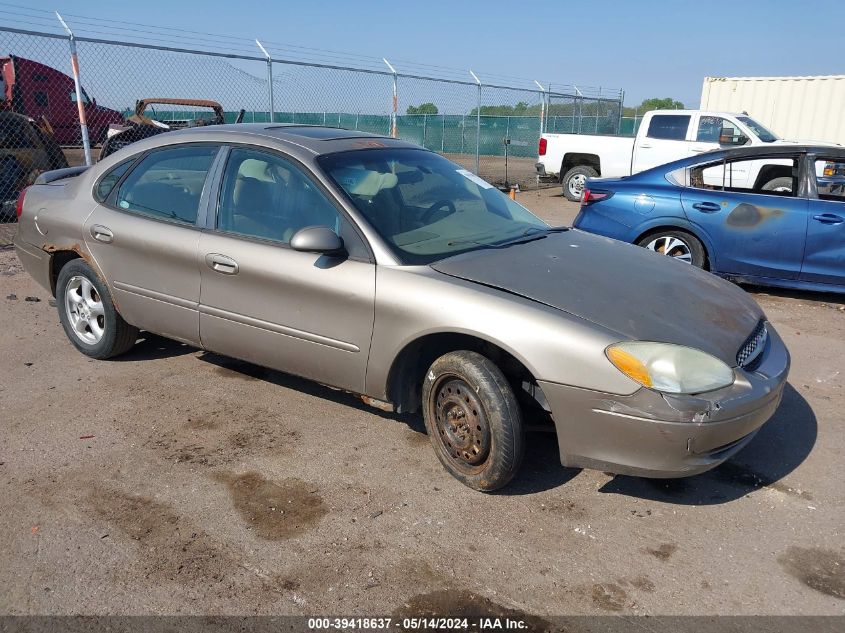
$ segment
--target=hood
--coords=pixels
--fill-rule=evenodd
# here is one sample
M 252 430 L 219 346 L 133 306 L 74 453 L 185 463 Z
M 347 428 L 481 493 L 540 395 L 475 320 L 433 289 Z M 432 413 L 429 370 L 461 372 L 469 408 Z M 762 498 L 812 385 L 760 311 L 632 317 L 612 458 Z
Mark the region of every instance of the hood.
M 530 299 L 589 321 L 618 333 L 621 340 L 657 341 L 689 346 L 709 353 L 735 367 L 737 353 L 764 315 L 758 305 L 741 289 L 709 273 L 642 248 L 575 230 L 570 230 L 523 243 L 496 249 L 480 249 L 431 264 L 438 272 L 481 284 Z

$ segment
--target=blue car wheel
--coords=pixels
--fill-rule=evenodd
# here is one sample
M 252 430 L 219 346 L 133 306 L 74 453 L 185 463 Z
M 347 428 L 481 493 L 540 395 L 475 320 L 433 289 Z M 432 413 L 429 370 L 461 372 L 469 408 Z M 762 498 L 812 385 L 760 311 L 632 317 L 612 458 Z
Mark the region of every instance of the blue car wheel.
M 684 231 L 672 230 L 670 231 L 662 231 L 650 234 L 640 239 L 637 243 L 640 246 L 661 254 L 669 256 L 703 269 L 706 262 L 706 254 L 702 243 L 694 236 Z

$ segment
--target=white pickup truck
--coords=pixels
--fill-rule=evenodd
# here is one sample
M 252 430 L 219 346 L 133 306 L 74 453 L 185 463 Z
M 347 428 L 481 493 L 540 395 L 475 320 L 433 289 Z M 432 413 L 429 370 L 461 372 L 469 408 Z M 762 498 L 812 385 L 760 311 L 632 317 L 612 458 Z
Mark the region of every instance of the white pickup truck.
M 542 134 L 539 144 L 539 155 L 536 168 L 540 178 L 552 178 L 562 183 L 563 193 L 568 200 L 579 201 L 587 178 L 602 177 L 618 178 L 696 154 L 733 146 L 784 143 L 778 137 L 747 115 L 693 110 L 655 110 L 645 114 L 635 137 L 571 134 Z M 787 165 L 769 161 L 760 161 L 750 168 L 744 176 L 749 188 L 772 190 L 788 189 L 791 185 L 791 168 Z

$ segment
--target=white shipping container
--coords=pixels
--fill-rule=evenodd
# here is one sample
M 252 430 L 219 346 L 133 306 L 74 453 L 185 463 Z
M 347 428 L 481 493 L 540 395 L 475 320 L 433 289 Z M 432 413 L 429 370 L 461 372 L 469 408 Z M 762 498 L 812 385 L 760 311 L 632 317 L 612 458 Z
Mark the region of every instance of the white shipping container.
M 845 75 L 829 76 L 783 77 L 704 77 L 700 108 L 704 110 L 731 112 L 745 112 L 786 140 L 799 141 L 820 141 L 832 143 L 845 144 Z

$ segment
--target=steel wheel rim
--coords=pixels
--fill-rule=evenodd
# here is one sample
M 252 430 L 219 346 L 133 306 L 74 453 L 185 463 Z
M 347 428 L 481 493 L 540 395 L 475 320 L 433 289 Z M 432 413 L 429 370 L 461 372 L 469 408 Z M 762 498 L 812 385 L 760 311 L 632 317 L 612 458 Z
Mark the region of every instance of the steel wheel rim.
M 569 179 L 568 186 L 569 192 L 574 196 L 579 196 L 582 194 L 587 178 L 584 174 L 576 174 Z
M 445 376 L 434 389 L 433 414 L 436 434 L 442 450 L 459 470 L 469 473 L 479 471 L 490 455 L 491 441 L 490 428 L 483 408 L 476 392 L 463 380 L 454 376 Z
M 95 345 L 103 338 L 105 331 L 105 313 L 102 298 L 94 285 L 84 276 L 74 276 L 67 283 L 65 290 L 65 311 L 73 333 L 82 342 L 89 345 Z
M 646 246 L 646 248 L 655 252 L 672 257 L 692 265 L 692 255 L 691 250 L 688 244 L 680 238 L 673 236 L 661 236 L 649 242 Z

